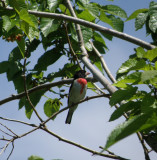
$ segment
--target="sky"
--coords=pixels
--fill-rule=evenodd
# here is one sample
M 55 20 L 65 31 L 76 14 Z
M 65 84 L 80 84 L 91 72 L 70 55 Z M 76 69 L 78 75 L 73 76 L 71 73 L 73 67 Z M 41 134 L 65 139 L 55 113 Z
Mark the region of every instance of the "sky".
M 107 137 L 110 133 L 116 126 L 124 121 L 124 118 L 122 118 L 117 121 L 112 122 L 108 122 L 111 115 L 115 108 L 111 108 L 108 104 L 108 99 L 101 98 L 99 99 L 90 101 L 80 104 L 78 108 L 74 114 L 72 122 L 70 125 L 66 125 L 65 122 L 67 110 L 56 117 L 55 121 L 51 121 L 47 124 L 49 129 L 53 132 L 64 138 L 90 148 L 94 150 L 100 151 L 99 146 L 104 146 L 106 141 Z M 40 130 L 39 130 L 23 138 L 16 140 L 14 150 L 10 160 L 27 160 L 28 156 L 35 155 L 40 156 L 46 160 L 58 159 L 69 160 L 79 160 L 83 159 L 88 160 L 100 160 L 109 159 L 102 157 L 93 155 L 83 150 L 71 145 L 65 143 L 59 140 Z M 109 50 L 104 56 L 104 58 L 113 75 L 115 75 L 117 70 L 124 61 L 128 59 L 129 55 L 134 53 L 134 48 L 138 46 L 124 41 L 117 38 L 114 38 L 112 42 L 106 41 Z M 135 134 L 119 142 L 110 148 L 111 151 L 123 157 L 128 158 L 132 160 L 143 160 L 144 156 L 142 147 Z M 0 106 L 0 116 L 19 120 L 37 124 L 39 123 L 38 119 L 36 118 L 34 114 L 30 120 L 26 118 L 24 109 L 18 110 L 18 101 L 15 100 Z M 96 2 L 102 5 L 111 4 L 118 5 L 126 11 L 128 16 L 137 9 L 144 8 L 148 8 L 150 1 L 146 0 L 115 0 L 114 2 L 110 2 L 103 0 L 97 0 Z M 8 82 L 5 73 L 0 76 L 0 100 L 6 98 L 12 94 L 16 94 L 12 82 Z M 148 42 L 151 41 L 150 37 L 146 37 L 145 30 L 143 29 L 135 32 L 134 24 L 134 20 L 127 22 L 125 24 L 124 32 Z M 1 53 L 0 62 L 6 60 L 10 52 L 16 45 L 15 43 L 8 43 L 0 39 L 0 43 Z M 26 126 L 11 122 L 0 120 L 0 124 L 1 122 L 10 128 L 16 133 L 20 135 L 25 132 L 30 130 L 31 128 Z M 43 97 L 37 107 L 38 111 L 43 118 L 43 119 L 47 119 L 43 112 L 43 106 L 47 98 Z M 34 63 L 36 62 L 38 57 L 44 53 L 44 49 L 40 46 L 33 54 L 32 59 Z M 0 159 L 5 160 L 10 152 L 11 146 L 9 146 L 4 154 L 0 155 Z M 61 69 L 65 61 L 62 57 L 61 60 L 55 65 L 55 69 L 60 67 Z M 157 155 L 152 151 L 150 154 L 151 159 L 157 159 Z M 67 98 L 62 101 L 64 108 L 67 104 Z M 51 66 L 47 69 L 52 72 L 54 70 L 54 66 Z M 90 91 L 87 91 L 87 96 L 91 96 L 94 94 Z M 49 93 L 47 96 L 54 98 L 54 95 Z M 4 144 L 0 141 L 0 148 Z M 0 137 L 2 137 L 2 132 L 0 132 Z M 106 24 L 101 24 L 104 26 Z M 68 94 L 68 88 L 67 91 Z

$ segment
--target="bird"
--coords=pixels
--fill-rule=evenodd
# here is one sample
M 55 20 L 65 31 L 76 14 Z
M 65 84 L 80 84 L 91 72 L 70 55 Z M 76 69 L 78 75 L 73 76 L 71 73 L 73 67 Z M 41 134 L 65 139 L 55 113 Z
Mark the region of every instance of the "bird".
M 80 70 L 75 73 L 74 78 L 69 90 L 68 102 L 68 106 L 72 106 L 73 104 L 77 103 L 81 100 L 83 100 L 86 94 L 87 88 L 87 83 L 86 76 L 91 73 L 89 73 L 84 70 Z M 65 122 L 66 124 L 70 124 L 72 119 L 73 114 L 76 109 L 78 105 L 78 104 L 74 105 L 73 107 L 69 108 L 68 114 Z

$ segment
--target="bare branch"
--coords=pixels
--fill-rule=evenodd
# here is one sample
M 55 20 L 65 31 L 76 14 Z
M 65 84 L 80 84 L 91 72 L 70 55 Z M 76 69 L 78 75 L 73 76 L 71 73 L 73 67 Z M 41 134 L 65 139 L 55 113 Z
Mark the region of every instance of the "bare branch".
M 0 119 L 8 121 L 10 121 L 23 124 L 33 127 L 37 127 L 37 125 L 28 123 L 18 120 L 5 118 L 4 117 L 0 117 Z
M 99 152 L 93 150 L 81 145 L 74 142 L 68 140 L 64 138 L 63 138 L 60 136 L 47 129 L 40 128 L 43 130 L 53 136 L 59 139 L 59 141 L 63 141 L 64 142 L 72 145 L 82 149 L 93 154 L 94 155 L 102 156 L 103 157 L 107 157 L 113 159 L 126 160 L 126 159 L 119 156 L 106 154 Z
M 9 159 L 13 152 L 14 148 L 14 140 L 12 143 L 12 148 L 10 153 L 7 158 L 7 160 L 9 160 Z
M 16 136 L 17 136 L 11 129 L 4 125 L 5 124 L 0 123 L 0 125 L 1 125 L 7 129 L 9 131 Z M 7 134 L 10 136 L 12 135 Z

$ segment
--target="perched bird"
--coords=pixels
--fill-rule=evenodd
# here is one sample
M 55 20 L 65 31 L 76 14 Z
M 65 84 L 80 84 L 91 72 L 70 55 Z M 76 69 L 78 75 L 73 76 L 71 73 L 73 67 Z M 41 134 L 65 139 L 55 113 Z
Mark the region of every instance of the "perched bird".
M 77 103 L 85 97 L 87 88 L 87 80 L 85 78 L 89 73 L 83 70 L 80 70 L 76 72 L 74 76 L 74 79 L 70 87 L 68 101 L 68 106 L 70 106 L 75 103 Z M 69 110 L 65 123 L 70 124 L 72 119 L 72 116 L 78 105 L 76 105 L 70 108 L 69 109 Z

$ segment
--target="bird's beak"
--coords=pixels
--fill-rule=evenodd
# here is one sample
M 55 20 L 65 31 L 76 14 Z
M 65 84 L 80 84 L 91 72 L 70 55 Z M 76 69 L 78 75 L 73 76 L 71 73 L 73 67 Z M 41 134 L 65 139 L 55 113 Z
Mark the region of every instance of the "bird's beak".
M 91 73 L 87 72 L 85 73 L 86 77 Z

